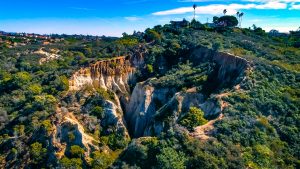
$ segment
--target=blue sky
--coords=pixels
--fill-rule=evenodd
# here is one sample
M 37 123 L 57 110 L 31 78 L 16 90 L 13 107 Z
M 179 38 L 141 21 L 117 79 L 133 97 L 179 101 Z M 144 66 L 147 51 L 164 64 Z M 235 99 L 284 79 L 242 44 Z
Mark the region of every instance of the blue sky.
M 300 0 L 205 0 L 25 0 L 1 0 L 0 7 L 0 30 L 11 32 L 48 33 L 87 34 L 96 35 L 119 36 L 124 32 L 131 33 L 135 30 L 142 32 L 145 28 L 167 23 L 171 20 L 180 20 L 184 18 L 191 20 L 193 16 L 193 10 L 192 6 L 195 2 L 198 6 L 197 11 L 197 19 L 204 23 L 208 20 L 211 22 L 213 16 L 221 16 L 223 9 L 227 9 L 229 14 L 234 14 L 238 11 L 245 12 L 242 25 L 244 27 L 248 27 L 254 24 L 267 30 L 276 29 L 285 32 L 299 28 L 300 24 Z

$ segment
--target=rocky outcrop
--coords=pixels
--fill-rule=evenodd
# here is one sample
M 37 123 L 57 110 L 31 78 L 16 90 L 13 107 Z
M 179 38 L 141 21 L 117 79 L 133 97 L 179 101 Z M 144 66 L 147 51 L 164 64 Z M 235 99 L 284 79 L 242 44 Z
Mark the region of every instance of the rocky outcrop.
M 64 99 L 61 104 L 67 107 L 58 106 L 56 112 L 53 116 L 54 126 L 54 130 L 51 137 L 51 141 L 54 149 L 56 157 L 59 159 L 65 155 L 70 151 L 70 145 L 80 145 L 85 151 L 85 156 L 87 161 L 92 151 L 103 149 L 99 145 L 99 136 L 94 134 L 96 130 L 98 130 L 100 125 L 109 126 L 108 132 L 110 133 L 115 132 L 123 136 L 124 140 L 129 140 L 129 133 L 128 133 L 124 116 L 120 103 L 116 95 L 114 101 L 107 100 L 103 100 L 103 109 L 104 117 L 100 120 L 90 114 L 90 112 L 93 107 L 94 106 L 89 104 L 89 100 L 97 97 L 97 93 L 90 92 L 86 91 L 79 91 L 75 94 L 70 92 L 66 99 Z
M 224 84 L 228 84 L 232 82 L 236 82 L 237 83 L 243 79 L 237 78 L 239 77 L 243 77 L 245 76 L 241 76 L 246 70 L 250 68 L 250 66 L 249 62 L 245 59 L 238 56 L 233 55 L 228 53 L 218 52 L 213 56 L 213 60 L 220 66 L 219 69 L 217 79 L 218 77 L 218 81 L 223 83 Z
M 175 124 L 181 112 L 187 112 L 191 106 L 199 107 L 204 111 L 206 116 L 216 116 L 223 110 L 224 106 L 223 102 L 216 98 L 211 98 L 205 101 L 205 96 L 193 89 L 183 92 L 176 93 L 176 89 L 164 88 L 155 88 L 151 83 L 151 79 L 137 84 L 130 96 L 129 84 L 134 81 L 134 74 L 137 69 L 144 65 L 144 55 L 140 51 L 131 56 L 114 58 L 97 62 L 76 72 L 70 80 L 70 90 L 79 90 L 88 85 L 96 88 L 99 87 L 115 92 L 118 97 L 116 97 L 117 102 L 121 101 L 122 107 L 120 103 L 108 102 L 105 109 L 109 111 L 111 121 L 115 121 L 120 128 L 126 126 L 132 137 L 138 137 L 156 135 L 163 131 L 166 124 L 164 120 L 164 115 L 173 117 L 173 124 Z M 245 71 L 249 68 L 249 63 L 243 58 L 226 53 L 218 52 L 205 48 L 199 48 L 194 51 L 190 58 L 192 62 L 196 65 L 200 63 L 211 62 L 215 62 L 217 66 L 213 75 L 214 83 L 218 83 L 220 87 L 238 84 L 243 80 Z
M 147 126 L 144 132 L 144 136 L 149 136 L 158 135 L 162 132 L 164 131 L 164 127 L 167 126 L 171 127 L 172 126 L 178 126 L 177 124 L 177 120 L 178 120 L 182 113 L 184 113 L 188 111 L 190 107 L 198 107 L 205 102 L 204 97 L 201 93 L 196 92 L 196 90 L 192 89 L 191 89 L 184 92 L 179 92 L 174 95 L 165 105 L 155 112 L 155 117 L 151 118 L 151 123 Z
M 165 126 L 175 125 L 177 124 L 177 121 L 180 116 L 181 112 L 187 112 L 191 106 L 197 107 L 203 110 L 206 116 L 211 117 L 215 117 L 219 115 L 227 105 L 227 103 L 223 102 L 220 95 L 214 95 L 206 99 L 201 93 L 197 93 L 195 89 L 191 89 L 185 92 L 174 93 L 176 92 L 169 89 L 156 89 L 148 82 L 143 83 L 139 83 L 134 89 L 128 105 L 126 109 L 126 120 L 131 134 L 135 137 L 159 135 L 164 130 Z M 218 84 L 218 87 L 232 87 L 240 83 L 245 77 L 246 71 L 250 69 L 250 64 L 246 59 L 226 53 L 216 52 L 206 48 L 196 49 L 191 58 L 192 62 L 196 65 L 200 63 L 211 62 L 215 62 L 216 64 L 215 72 L 211 78 L 213 82 Z M 166 116 L 172 119 L 165 120 Z M 167 97 L 168 93 L 170 97 Z
M 126 94 L 130 93 L 129 88 L 129 84 L 134 83 L 135 79 L 134 74 L 136 70 L 144 65 L 144 56 L 146 52 L 141 46 L 133 55 L 126 56 L 122 56 L 110 59 L 99 61 L 84 68 L 82 68 L 78 71 L 74 73 L 69 81 L 70 90 L 81 90 L 84 86 L 88 85 L 92 86 L 96 88 L 99 87 L 116 92 L 117 94 L 120 93 Z
M 221 104 L 219 104 L 217 99 L 211 99 L 206 101 L 204 96 L 200 93 L 197 92 L 195 88 L 190 89 L 184 92 L 180 92 L 176 93 L 174 89 L 155 89 L 148 81 L 146 82 L 138 83 L 133 91 L 130 101 L 126 109 L 126 114 L 125 118 L 128 126 L 129 131 L 133 137 L 137 137 L 159 135 L 163 131 L 165 126 L 170 125 L 169 123 L 176 124 L 180 114 L 188 111 L 190 107 L 196 107 L 200 108 L 204 111 L 206 116 L 209 116 L 217 114 L 222 110 Z M 170 121 L 166 120 L 166 118 L 171 118 L 173 119 Z
M 163 104 L 163 103 L 167 102 L 170 97 L 170 93 L 174 93 L 175 92 L 171 89 L 156 89 L 149 84 L 149 81 L 146 82 L 138 83 L 135 87 L 133 91 L 129 102 L 127 106 L 126 107 L 126 113 L 125 117 L 128 127 L 129 131 L 133 137 L 139 137 L 144 135 L 144 131 L 145 129 L 149 124 L 155 113 Z
M 125 139 L 129 139 L 129 135 L 123 111 L 119 103 L 117 104 L 111 101 L 107 101 L 109 100 L 105 101 L 105 110 L 104 108 L 105 114 L 105 118 L 102 123 L 106 123 L 104 124 L 109 125 L 115 126 L 114 127 L 118 133 L 122 133 Z
M 98 143 L 100 142 L 86 132 L 83 126 L 79 121 L 74 115 L 72 112 L 68 112 L 67 109 L 63 108 L 58 108 L 56 113 L 55 116 L 55 121 L 54 132 L 53 130 L 51 141 L 53 146 L 56 150 L 56 155 L 59 160 L 64 154 L 65 154 L 66 150 L 70 148 L 70 143 L 81 146 L 85 149 L 85 157 L 89 157 L 91 150 L 98 150 L 97 142 Z M 70 137 L 70 135 L 71 134 L 74 136 Z
M 133 80 L 133 74 L 135 70 L 135 66 L 131 62 L 128 57 L 120 57 L 111 59 L 100 61 L 93 64 L 86 68 L 82 68 L 78 71 L 74 73 L 69 82 L 70 90 L 81 90 L 84 86 L 89 85 L 95 87 L 99 87 L 117 92 L 128 93 L 129 91 L 128 81 Z
M 245 59 L 241 57 L 233 55 L 229 53 L 221 52 L 216 52 L 210 49 L 202 47 L 202 48 L 195 49 L 190 58 L 193 62 L 193 63 L 198 64 L 202 62 L 212 61 L 216 63 L 217 64 L 216 71 L 216 77 L 215 81 L 217 84 L 218 82 L 220 87 L 222 87 L 230 85 L 237 84 L 243 80 L 244 76 L 243 74 L 248 70 L 250 69 L 250 63 Z
M 40 55 L 43 57 L 39 60 L 39 64 L 41 65 L 47 62 L 57 59 L 61 57 L 58 53 L 59 53 L 59 50 L 57 49 L 51 49 L 50 52 L 48 52 L 44 51 L 44 48 L 39 49 L 38 51 L 36 51 L 32 53 Z

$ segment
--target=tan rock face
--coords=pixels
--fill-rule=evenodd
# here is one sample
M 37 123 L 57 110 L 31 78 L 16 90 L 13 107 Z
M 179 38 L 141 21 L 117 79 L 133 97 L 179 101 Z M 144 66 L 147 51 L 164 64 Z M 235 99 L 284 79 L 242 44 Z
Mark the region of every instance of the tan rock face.
M 167 102 L 168 98 L 167 94 L 172 89 L 156 89 L 150 85 L 146 82 L 142 82 L 137 84 L 133 91 L 128 104 L 126 108 L 126 113 L 125 118 L 127 122 L 128 128 L 130 132 L 133 137 L 139 137 L 144 136 L 144 132 L 146 128 L 150 123 L 155 113 L 158 109 L 160 107 L 160 103 Z
M 107 90 L 111 90 L 116 92 L 129 93 L 128 81 L 133 80 L 133 74 L 136 68 L 129 57 L 120 57 L 102 61 L 97 62 L 85 68 L 81 68 L 79 71 L 75 72 L 69 81 L 70 86 L 70 90 L 79 90 L 86 85 L 90 85 L 94 87 L 99 87 L 103 88 Z

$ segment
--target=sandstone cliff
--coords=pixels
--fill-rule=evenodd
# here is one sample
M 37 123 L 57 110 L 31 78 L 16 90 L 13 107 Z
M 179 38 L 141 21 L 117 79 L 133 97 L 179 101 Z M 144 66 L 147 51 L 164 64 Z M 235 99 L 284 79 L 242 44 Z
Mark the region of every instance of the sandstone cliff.
M 204 111 L 206 116 L 216 116 L 224 109 L 224 103 L 220 99 L 212 97 L 208 99 L 204 97 L 201 93 L 197 93 L 195 89 L 177 93 L 176 90 L 167 88 L 160 89 L 156 88 L 151 84 L 151 79 L 144 82 L 137 83 L 131 94 L 129 87 L 130 83 L 134 84 L 134 72 L 144 65 L 144 53 L 138 52 L 131 56 L 114 58 L 97 62 L 85 68 L 81 69 L 74 74 L 70 80 L 70 90 L 81 90 L 84 86 L 89 85 L 96 88 L 99 87 L 115 92 L 117 102 L 121 102 L 122 106 L 118 103 L 116 104 L 108 104 L 107 106 L 114 110 L 112 113 L 118 120 L 121 128 L 126 127 L 132 137 L 139 137 L 143 136 L 156 135 L 163 131 L 165 126 L 170 124 L 165 124 L 161 115 L 168 114 L 173 117 L 173 123 L 175 124 L 181 112 L 186 112 L 192 106 L 200 108 Z M 248 62 L 243 58 L 226 53 L 218 52 L 205 48 L 199 48 L 194 50 L 190 58 L 191 62 L 196 65 L 200 63 L 211 62 L 215 62 L 217 65 L 215 69 L 216 74 L 212 75 L 212 79 L 221 87 L 225 86 L 231 88 L 235 85 L 239 84 L 245 77 L 245 73 L 250 67 Z
M 238 56 L 233 55 L 229 53 L 220 52 L 216 52 L 210 49 L 209 49 L 203 47 L 196 49 L 195 49 L 190 58 L 191 59 L 193 63 L 199 63 L 207 61 L 212 61 L 216 63 L 217 65 L 217 73 L 216 80 L 215 82 L 220 84 L 220 86 L 228 86 L 236 84 L 242 81 L 244 77 L 244 73 L 250 69 L 250 63 L 245 59 Z
M 144 55 L 148 52 L 141 45 L 134 54 L 127 56 L 122 56 L 110 59 L 99 61 L 86 67 L 81 69 L 73 74 L 69 81 L 70 90 L 79 90 L 86 85 L 90 85 L 94 87 L 99 87 L 116 92 L 117 94 L 120 93 L 126 94 L 130 93 L 128 84 L 135 82 L 134 74 L 136 70 L 144 65 Z
M 158 108 L 165 103 L 170 99 L 170 94 L 172 95 L 175 91 L 171 89 L 156 89 L 150 85 L 148 80 L 148 82 L 142 82 L 137 84 L 134 89 L 130 98 L 130 101 L 126 107 L 126 112 L 125 119 L 126 119 L 129 131 L 133 137 L 139 137 L 144 135 L 144 132 L 146 128 L 149 124 Z
M 70 90 L 79 90 L 86 85 L 90 85 L 94 87 L 99 87 L 117 92 L 128 93 L 129 91 L 128 81 L 133 80 L 132 76 L 135 70 L 135 68 L 129 59 L 123 56 L 124 57 L 120 57 L 107 60 L 99 61 L 95 63 L 86 68 L 82 68 L 78 71 L 74 73 L 69 82 Z

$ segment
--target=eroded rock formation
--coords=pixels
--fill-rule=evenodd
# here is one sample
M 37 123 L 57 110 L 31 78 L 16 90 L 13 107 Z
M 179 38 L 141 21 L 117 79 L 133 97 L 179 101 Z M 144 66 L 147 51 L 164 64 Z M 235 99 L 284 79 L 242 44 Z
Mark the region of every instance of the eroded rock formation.
M 78 90 L 82 89 L 85 85 L 90 85 L 94 87 L 99 87 L 117 92 L 128 93 L 129 91 L 128 81 L 133 80 L 133 74 L 135 70 L 135 67 L 128 57 L 123 56 L 121 57 L 115 58 L 107 60 L 99 61 L 94 64 L 92 64 L 88 67 L 82 68 L 78 71 L 74 73 L 69 82 L 70 86 L 70 90 Z
M 70 90 L 78 90 L 82 89 L 85 85 L 90 85 L 96 88 L 99 87 L 116 92 L 117 94 L 120 93 L 126 94 L 130 93 L 128 84 L 135 82 L 134 74 L 137 68 L 144 66 L 144 56 L 147 51 L 143 49 L 141 49 L 137 51 L 132 55 L 128 56 L 122 56 L 110 59 L 99 61 L 85 68 L 81 68 L 79 71 L 75 72 L 69 81 Z
M 170 124 L 166 124 L 163 119 L 163 114 L 168 114 L 168 116 L 173 118 L 173 124 L 176 124 L 179 116 L 181 112 L 187 112 L 192 105 L 203 110 L 206 116 L 218 116 L 225 107 L 228 106 L 218 95 L 212 96 L 207 100 L 201 93 L 197 93 L 195 89 L 191 89 L 185 92 L 176 93 L 170 89 L 157 89 L 147 82 L 142 83 L 138 83 L 133 91 L 128 105 L 126 111 L 126 119 L 129 126 L 129 130 L 133 137 L 158 135 L 163 131 L 165 126 Z M 216 63 L 216 77 L 212 77 L 218 85 L 219 88 L 226 86 L 232 87 L 245 80 L 245 73 L 249 70 L 250 66 L 247 60 L 243 58 L 226 53 L 211 51 L 213 50 L 199 48 L 201 49 L 196 49 L 191 57 L 194 64 L 198 64 L 202 62 L 212 61 Z
M 168 100 L 175 92 L 174 90 L 170 89 L 156 89 L 148 83 L 150 82 L 148 81 L 146 82 L 142 82 L 137 84 L 134 89 L 130 98 L 130 101 L 126 107 L 126 113 L 125 118 L 127 122 L 128 128 L 133 137 L 139 137 L 144 135 L 144 131 L 151 121 L 155 113 L 164 103 L 168 102 Z
M 216 52 L 210 49 L 204 48 L 199 48 L 195 50 L 194 51 L 190 58 L 194 63 L 196 63 L 208 61 L 212 61 L 216 63 L 217 65 L 217 75 L 216 82 L 220 84 L 220 86 L 226 86 L 236 84 L 242 81 L 245 76 L 242 74 L 244 73 L 250 69 L 250 63 L 245 59 L 238 56 L 233 55 L 229 53 L 221 52 Z
M 117 103 L 121 101 L 122 105 L 112 103 L 110 107 L 115 107 L 113 113 L 121 122 L 122 126 L 126 126 L 131 136 L 136 137 L 148 136 L 153 135 L 157 135 L 162 132 L 166 124 L 162 120 L 161 114 L 168 113 L 172 116 L 175 125 L 181 112 L 186 112 L 192 106 L 200 108 L 204 111 L 206 116 L 216 116 L 222 111 L 226 104 L 221 101 L 217 98 L 212 98 L 206 99 L 201 93 L 197 93 L 196 89 L 191 89 L 185 92 L 176 93 L 175 89 L 163 88 L 155 88 L 149 81 L 137 83 L 132 93 L 129 88 L 129 84 L 135 82 L 134 75 L 135 71 L 144 65 L 144 53 L 138 52 L 132 56 L 124 57 L 119 57 L 107 60 L 100 61 L 85 68 L 81 69 L 74 74 L 70 80 L 70 90 L 81 90 L 84 86 L 89 85 L 96 88 L 99 87 L 115 92 Z M 200 63 L 208 62 L 214 62 L 217 64 L 215 73 L 212 78 L 219 84 L 218 87 L 228 86 L 232 87 L 244 80 L 246 71 L 249 70 L 249 64 L 246 59 L 226 53 L 218 52 L 205 48 L 194 49 L 194 51 L 189 59 L 196 65 Z

